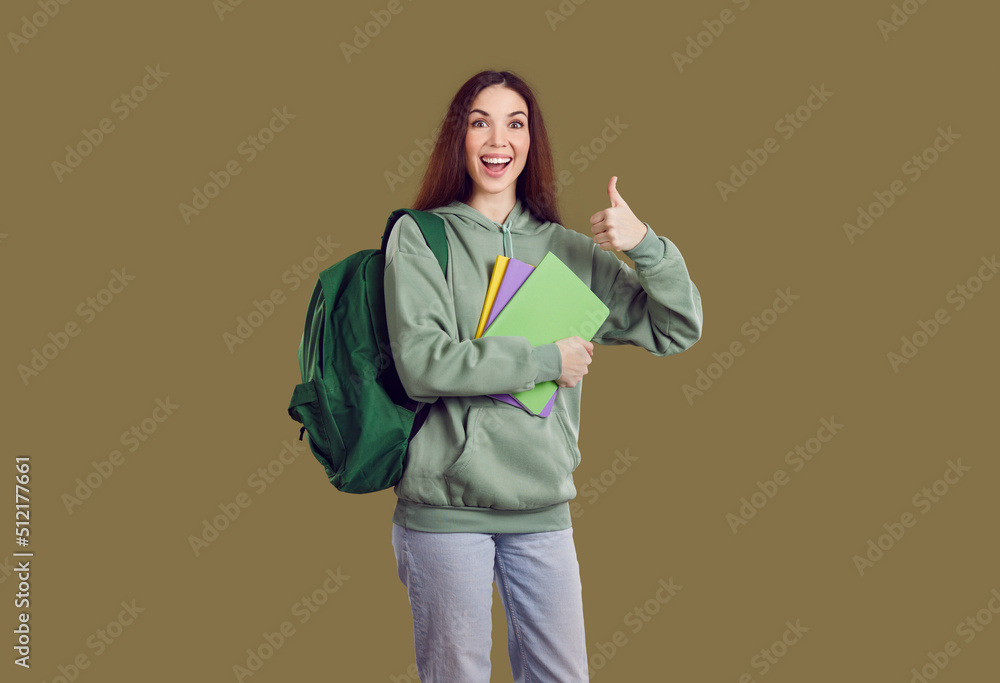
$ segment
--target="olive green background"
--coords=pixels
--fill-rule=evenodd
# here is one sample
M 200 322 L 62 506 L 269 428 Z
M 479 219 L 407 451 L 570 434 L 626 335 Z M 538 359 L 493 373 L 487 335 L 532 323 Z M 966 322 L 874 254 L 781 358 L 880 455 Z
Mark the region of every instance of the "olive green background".
M 219 3 L 69 2 L 14 50 L 9 37 L 41 10 L 36 1 L 16 0 L 3 8 L 3 212 L 0 230 L 0 284 L 4 290 L 2 484 L 9 527 L 0 554 L 13 567 L 13 458 L 31 456 L 31 669 L 12 664 L 15 577 L 0 569 L 5 681 L 58 681 L 82 657 L 76 681 L 415 681 L 411 616 L 389 543 L 393 492 L 355 497 L 335 491 L 308 450 L 285 465 L 278 456 L 299 431 L 284 411 L 298 372 L 295 353 L 313 280 L 282 275 L 294 267 L 325 266 L 377 243 L 388 213 L 413 201 L 423 170 L 400 165 L 436 127 L 460 84 L 482 68 L 514 69 L 537 90 L 559 168 L 572 180 L 558 197 L 566 226 L 589 235 L 589 216 L 607 206 L 610 176 L 635 213 L 677 244 L 704 299 L 704 337 L 684 354 L 659 359 L 637 348 L 598 347 L 584 387 L 575 535 L 582 572 L 590 662 L 598 681 L 907 681 L 951 640 L 960 650 L 934 680 L 952 683 L 994 680 L 1000 665 L 1000 625 L 990 622 L 968 644 L 956 628 L 967 617 L 993 620 L 990 591 L 999 588 L 996 323 L 1000 280 L 989 281 L 958 311 L 946 298 L 997 252 L 996 9 L 984 2 L 906 2 L 913 15 L 885 39 L 877 23 L 905 10 L 897 3 L 701 2 L 407 2 L 308 3 L 245 2 L 220 13 Z M 907 190 L 853 244 L 842 226 L 899 178 Z M 725 202 L 716 186 L 770 136 L 780 148 Z M 726 519 L 780 468 L 789 480 L 737 534 Z M 897 373 L 887 357 L 940 309 L 950 318 Z M 241 172 L 188 222 L 177 208 L 234 160 Z M 844 426 L 799 472 L 784 455 L 815 435 L 824 417 Z M 902 168 L 949 126 L 960 136 L 914 183 Z M 27 383 L 17 371 L 71 321 L 81 330 Z M 774 127 L 823 85 L 833 95 L 786 141 Z M 107 285 L 115 268 L 135 277 L 89 324 L 77 309 Z M 115 127 L 61 179 L 54 166 L 107 116 Z M 295 116 L 251 162 L 237 148 L 271 122 L 274 107 Z M 242 494 L 250 504 L 197 554 L 189 541 Z M 754 341 L 743 330 L 785 289 L 800 298 Z M 225 338 L 276 289 L 280 302 L 243 343 L 228 347 Z M 66 498 L 117 449 L 124 463 L 69 511 Z M 494 681 L 510 681 L 503 611 L 494 599 Z M 931 506 L 913 501 L 957 460 L 970 469 Z M 118 618 L 123 600 L 146 610 L 100 652 L 97 633 Z M 786 620 L 809 629 L 764 671 L 760 652 L 786 635 Z M 700 31 L 707 47 L 680 71 L 673 60 Z M 885 551 L 862 575 L 854 563 L 881 534 Z M 132 452 L 120 436 L 145 419 L 152 433 Z M 908 512 L 916 522 L 890 548 L 886 528 Z M 144 99 L 122 120 L 114 101 L 134 88 Z M 273 653 L 260 645 L 286 621 L 294 630 Z M 239 679 L 250 648 L 269 656 L 252 676 Z M 326 601 L 303 623 L 298 602 L 315 592 Z M 709 44 L 707 28 L 725 9 L 735 18 Z M 685 398 L 701 371 L 716 378 L 701 396 Z M 660 580 L 683 586 L 666 605 L 656 601 Z M 310 263 L 319 237 L 339 244 L 333 254 Z M 349 578 L 330 596 L 322 589 L 328 569 Z M 148 419 L 166 398 L 179 407 L 161 424 Z M 735 341 L 745 350 L 726 368 L 713 365 Z M 269 466 L 278 474 L 262 492 L 250 477 Z M 157 65 L 167 75 L 150 91 L 140 84 Z M 613 475 L 612 464 L 626 450 L 635 462 Z M 609 118 L 627 126 L 599 143 Z M 357 40 L 364 47 L 346 59 L 341 44 Z

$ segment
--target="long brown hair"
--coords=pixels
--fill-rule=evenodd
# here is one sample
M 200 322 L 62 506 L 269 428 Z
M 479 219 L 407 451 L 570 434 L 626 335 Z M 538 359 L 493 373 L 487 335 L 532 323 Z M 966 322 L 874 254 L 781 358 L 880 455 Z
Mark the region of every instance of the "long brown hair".
M 416 199 L 412 208 L 419 210 L 428 210 L 446 205 L 454 201 L 466 201 L 472 194 L 473 184 L 466 168 L 464 147 L 469 115 L 473 101 L 484 88 L 494 85 L 501 85 L 514 91 L 524 99 L 528 107 L 528 126 L 530 145 L 525 167 L 516 182 L 516 195 L 538 219 L 561 224 L 557 206 L 554 165 L 552 151 L 540 108 L 531 88 L 518 76 L 512 72 L 487 70 L 477 74 L 464 83 L 454 97 L 444 118 Z

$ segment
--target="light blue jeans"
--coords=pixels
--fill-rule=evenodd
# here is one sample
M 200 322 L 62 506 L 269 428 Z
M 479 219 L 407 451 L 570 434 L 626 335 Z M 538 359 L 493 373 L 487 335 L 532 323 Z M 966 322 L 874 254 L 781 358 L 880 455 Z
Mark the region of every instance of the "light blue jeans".
M 399 577 L 407 589 L 413 617 L 417 669 L 422 683 L 489 683 L 490 675 L 493 581 L 496 585 L 507 617 L 508 651 L 514 680 L 518 683 L 582 683 L 589 680 L 584 629 L 581 582 L 572 529 L 535 533 L 435 533 L 412 530 L 393 524 L 392 539 Z

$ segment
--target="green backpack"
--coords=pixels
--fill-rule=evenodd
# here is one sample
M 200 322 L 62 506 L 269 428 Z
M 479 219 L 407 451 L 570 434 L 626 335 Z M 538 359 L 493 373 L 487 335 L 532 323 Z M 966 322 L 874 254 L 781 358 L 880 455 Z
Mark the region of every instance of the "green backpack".
M 339 490 L 351 493 L 367 493 L 390 488 L 401 478 L 408 441 L 424 421 L 426 404 L 408 398 L 395 369 L 387 330 L 384 297 L 385 250 L 393 225 L 405 212 L 415 219 L 443 271 L 447 275 L 447 242 L 442 218 L 433 214 L 402 208 L 392 213 L 385 227 L 380 249 L 361 250 L 321 272 L 311 298 L 298 351 L 302 383 L 295 387 L 288 408 L 289 416 L 303 425 L 298 437 L 307 432 L 310 449 L 325 469 L 328 480 Z

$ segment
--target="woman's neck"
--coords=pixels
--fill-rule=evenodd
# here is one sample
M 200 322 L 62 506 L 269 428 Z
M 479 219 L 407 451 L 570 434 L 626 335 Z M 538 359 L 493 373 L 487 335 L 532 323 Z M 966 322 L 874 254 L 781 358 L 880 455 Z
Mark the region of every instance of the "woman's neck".
M 466 202 L 469 206 L 475 209 L 491 220 L 498 223 L 504 223 L 516 203 L 516 196 L 513 192 L 508 195 L 475 195 Z

